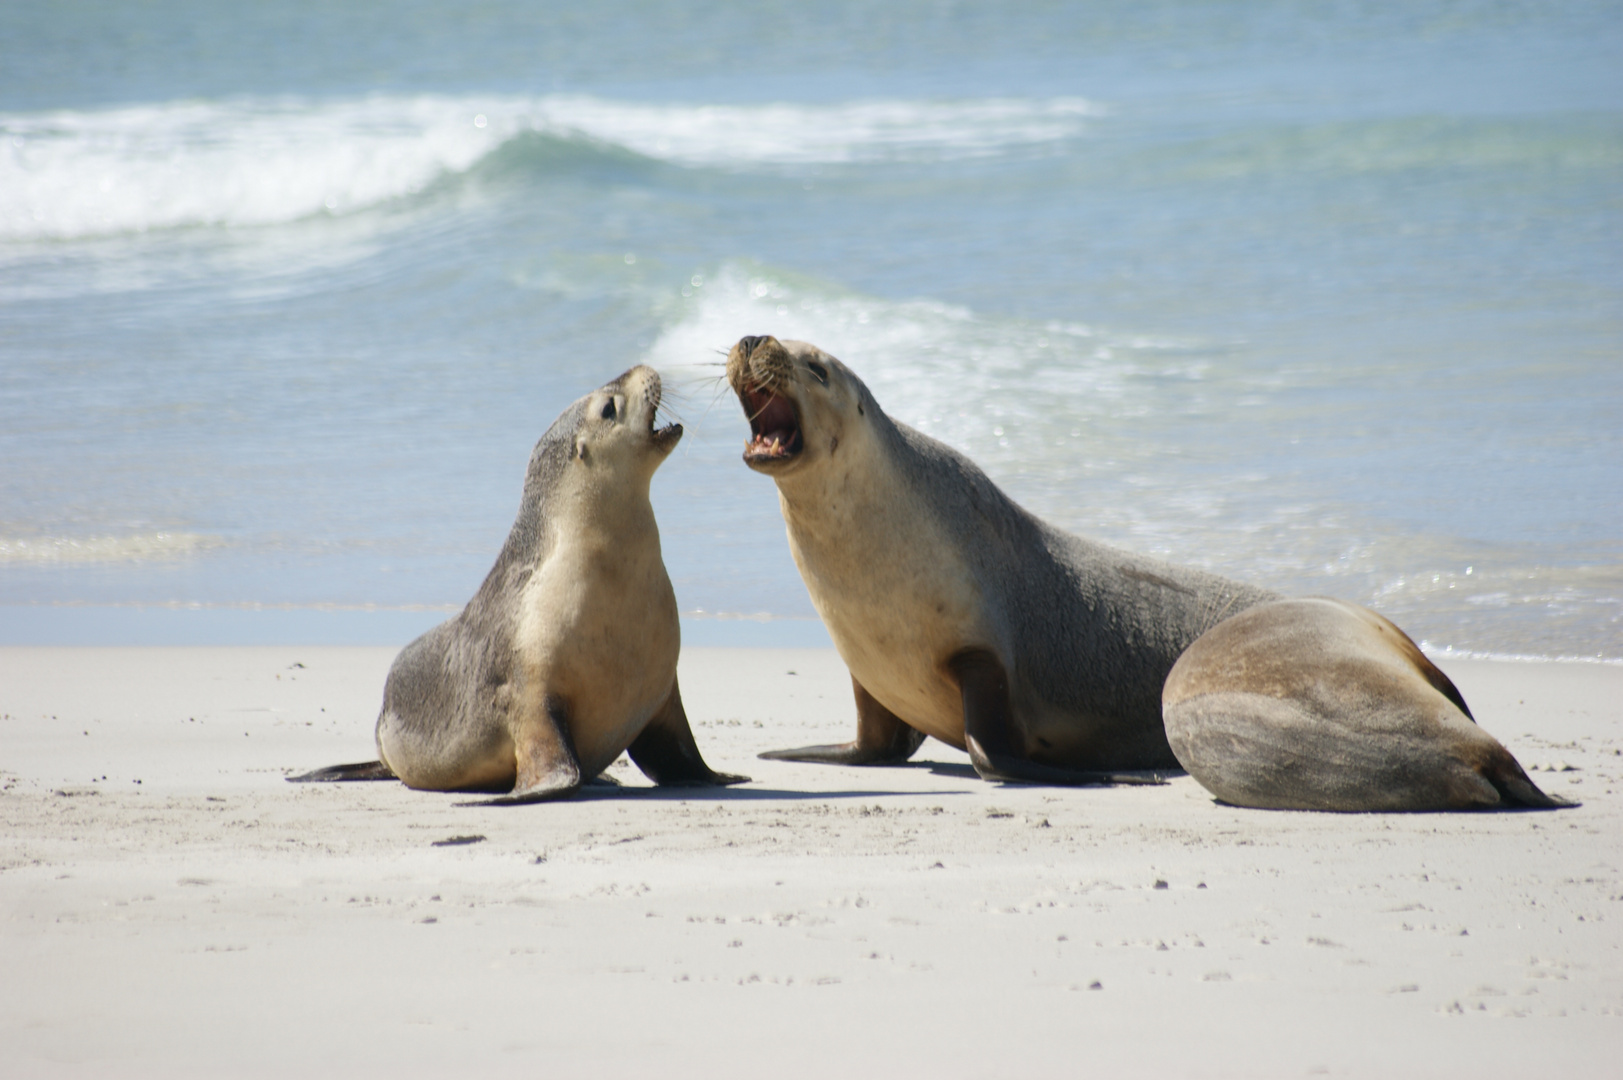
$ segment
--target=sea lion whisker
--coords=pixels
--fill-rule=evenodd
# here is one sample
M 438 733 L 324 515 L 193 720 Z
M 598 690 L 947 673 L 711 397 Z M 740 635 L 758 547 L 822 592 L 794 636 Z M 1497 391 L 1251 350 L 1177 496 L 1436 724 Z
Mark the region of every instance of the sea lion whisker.
M 682 416 L 674 409 L 662 404 L 656 408 L 650 420 L 650 429 L 665 428 L 682 424 Z M 666 423 L 660 424 L 661 419 Z
M 711 412 L 727 392 L 729 388 L 724 385 L 719 386 L 709 402 L 706 406 L 703 415 L 703 419 L 708 419 Z
M 702 365 L 682 365 L 681 368 L 684 372 L 682 381 L 679 385 L 684 393 L 692 386 L 706 385 L 725 381 L 725 373 L 712 374 L 708 373 L 702 373 L 692 370 Z
M 673 401 L 680 403 L 690 400 L 690 396 L 686 387 L 678 385 L 672 385 L 665 388 L 657 400 L 657 405 L 662 407 Z
M 719 392 L 725 392 L 729 387 L 724 373 L 692 379 L 689 385 L 708 387 Z

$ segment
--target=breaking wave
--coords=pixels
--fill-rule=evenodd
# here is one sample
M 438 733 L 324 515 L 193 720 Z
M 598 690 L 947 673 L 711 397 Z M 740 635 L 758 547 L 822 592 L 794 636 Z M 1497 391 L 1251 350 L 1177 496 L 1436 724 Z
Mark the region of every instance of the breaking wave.
M 511 140 L 532 133 L 607 146 L 681 166 L 742 170 L 897 160 L 960 159 L 1041 147 L 1075 137 L 1100 107 L 1081 99 L 857 102 L 832 105 L 668 105 L 619 102 L 585 96 L 493 97 L 424 95 L 316 103 L 293 99 L 171 103 L 88 111 L 0 114 L 0 239 L 68 239 L 185 226 L 257 226 L 350 212 L 421 191 L 441 178 L 466 172 Z

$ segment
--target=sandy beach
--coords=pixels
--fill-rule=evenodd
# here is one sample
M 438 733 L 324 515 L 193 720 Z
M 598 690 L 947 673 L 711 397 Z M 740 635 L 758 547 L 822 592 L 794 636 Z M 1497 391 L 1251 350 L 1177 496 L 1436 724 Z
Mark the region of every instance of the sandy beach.
M 1623 5 L 1619 0 L 1350 3 L 665 2 L 11 3 L 0 14 L 0 1078 L 350 1078 L 832 1079 L 1623 1078 Z M 1170 648 L 1250 601 L 1184 585 L 1185 568 L 1298 597 L 1333 595 L 1374 609 L 1422 643 L 1543 789 L 1580 805 L 1551 811 L 1365 815 L 1239 810 L 1181 774 L 1162 784 L 1068 788 L 984 783 L 961 752 L 931 740 L 903 767 L 869 769 L 759 760 L 760 752 L 853 737 L 852 684 L 818 612 L 860 620 L 887 651 L 921 618 L 978 628 L 946 650 L 969 672 L 985 646 L 1019 679 L 1079 640 L 1127 701 L 1124 648 Z M 608 593 L 665 606 L 656 553 L 680 612 L 682 697 L 708 765 L 752 780 L 726 789 L 657 789 L 623 757 L 602 784 L 561 802 L 498 808 L 388 782 L 290 785 L 289 775 L 370 758 L 385 676 L 399 647 L 463 609 L 487 580 L 523 639 L 599 655 L 589 623 L 648 625 Z M 1124 556 L 1082 555 L 999 504 L 967 467 L 885 427 L 888 418 L 962 456 L 1027 514 Z M 739 341 L 815 344 L 781 371 L 727 377 Z M 617 477 L 647 491 L 659 545 L 641 514 L 599 513 Z M 786 470 L 840 456 L 819 496 Z M 663 454 L 615 461 L 646 418 Z M 610 398 L 581 397 L 646 364 Z
M 854 718 L 844 669 L 832 650 L 687 649 L 680 668 L 685 700 L 707 760 L 754 782 L 725 791 L 656 791 L 624 760 L 612 771 L 626 783 L 566 802 L 517 808 L 469 808 L 394 784 L 286 785 L 287 773 L 370 756 L 372 722 L 391 648 L 34 648 L 0 648 L 0 912 L 0 1034 L 7 1076 L 536 1075 L 1008 1076 L 1072 1072 L 1188 1076 L 1612 1075 L 1623 1026 L 1623 666 L 1443 660 L 1485 727 L 1504 740 L 1548 791 L 1583 801 L 1566 812 L 1360 816 L 1242 811 L 1217 804 L 1187 776 L 1161 787 L 1066 789 L 986 785 L 959 752 L 931 741 L 907 768 L 862 770 L 756 760 L 759 750 L 848 737 Z

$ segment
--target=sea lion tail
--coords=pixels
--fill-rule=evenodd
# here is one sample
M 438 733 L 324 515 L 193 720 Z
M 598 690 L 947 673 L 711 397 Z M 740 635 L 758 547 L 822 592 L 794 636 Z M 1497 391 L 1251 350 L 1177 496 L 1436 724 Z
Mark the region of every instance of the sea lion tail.
M 381 761 L 370 761 L 361 763 L 341 764 L 317 769 L 310 772 L 284 778 L 289 782 L 322 782 L 396 780 L 395 774 Z

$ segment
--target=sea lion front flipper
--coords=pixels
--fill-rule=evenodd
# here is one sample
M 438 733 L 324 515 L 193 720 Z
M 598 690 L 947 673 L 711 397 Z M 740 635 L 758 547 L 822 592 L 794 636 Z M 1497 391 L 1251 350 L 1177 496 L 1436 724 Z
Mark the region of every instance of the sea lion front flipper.
M 554 800 L 574 794 L 582 785 L 582 772 L 570 737 L 566 704 L 560 699 L 549 695 L 538 715 L 513 733 L 517 772 L 514 787 L 509 794 L 482 801 L 456 804 L 460 806 L 507 806 Z
M 1074 786 L 1096 784 L 1163 784 L 1166 780 L 1157 773 L 1123 773 L 1059 768 L 1032 761 L 1016 750 L 1011 725 L 1007 677 L 1001 662 L 989 651 L 967 648 L 948 661 L 948 667 L 959 684 L 964 713 L 965 744 L 977 774 L 989 781 Z
M 681 699 L 678 684 L 674 682 L 666 701 L 627 749 L 631 760 L 656 784 L 662 786 L 721 786 L 749 782 L 750 777 L 714 772 L 704 761 L 692 733 Z
M 317 769 L 300 775 L 285 777 L 285 781 L 298 783 L 315 782 L 366 781 L 391 780 L 396 779 L 395 774 L 380 760 L 358 763 L 342 764 Z
M 855 741 L 839 744 L 827 744 L 764 752 L 757 755 L 763 759 L 858 765 L 890 765 L 905 763 L 925 740 L 925 735 L 907 724 L 883 706 L 853 676 L 852 681 L 858 716 L 858 733 Z

